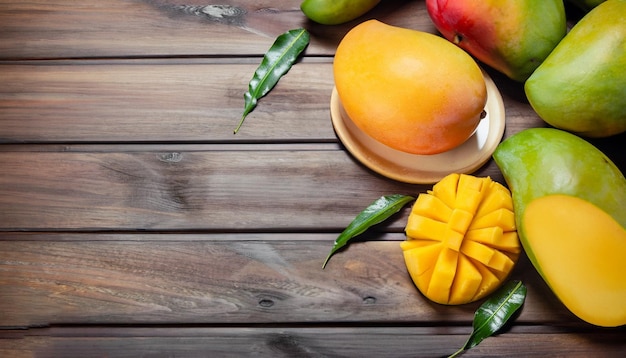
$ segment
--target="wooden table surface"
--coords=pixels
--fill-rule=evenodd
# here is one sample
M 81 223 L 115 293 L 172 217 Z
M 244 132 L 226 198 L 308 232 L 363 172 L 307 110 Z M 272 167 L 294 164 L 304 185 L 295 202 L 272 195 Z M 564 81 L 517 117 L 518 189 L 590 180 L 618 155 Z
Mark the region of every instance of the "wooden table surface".
M 410 185 L 381 177 L 357 162 L 338 140 L 329 117 L 333 53 L 340 39 L 357 21 L 335 27 L 309 23 L 299 9 L 300 1 L 225 1 L 219 6 L 196 1 L 164 0 L 32 0 L 0 0 L 0 357 L 268 356 L 277 357 L 435 357 L 454 353 L 467 339 L 476 305 L 444 306 L 431 303 L 421 296 L 408 276 L 399 245 L 409 211 L 408 207 L 334 257 L 324 271 L 320 268 L 335 239 L 357 213 L 382 194 L 417 194 L 431 185 Z M 525 256 L 511 275 L 528 285 L 527 301 L 519 317 L 500 334 L 485 341 L 464 356 L 623 356 L 626 351 L 626 328 L 596 328 L 577 319 L 563 307 L 539 277 Z M 312 35 L 304 56 L 252 112 L 237 135 L 232 134 L 243 110 L 243 94 L 262 56 L 279 34 L 302 26 Z M 545 126 L 525 101 L 522 86 L 490 71 L 504 98 L 507 117 L 505 138 L 527 127 Z M 386 0 L 367 16 L 400 26 L 436 33 L 421 1 Z M 625 134 L 593 142 L 626 172 Z M 505 182 L 492 160 L 474 174 Z

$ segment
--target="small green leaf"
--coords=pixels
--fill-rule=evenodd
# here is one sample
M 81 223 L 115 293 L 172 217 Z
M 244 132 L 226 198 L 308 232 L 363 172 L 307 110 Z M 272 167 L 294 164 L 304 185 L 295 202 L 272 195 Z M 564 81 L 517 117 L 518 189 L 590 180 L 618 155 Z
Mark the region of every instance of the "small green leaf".
M 481 305 L 475 313 L 473 324 L 473 331 L 469 338 L 463 347 L 449 357 L 455 357 L 462 352 L 478 345 L 481 341 L 497 332 L 523 304 L 525 300 L 527 290 L 521 281 L 510 281 L 493 294 L 490 298 Z
M 255 108 L 259 99 L 267 94 L 278 82 L 281 77 L 288 72 L 299 56 L 309 43 L 310 35 L 304 28 L 290 30 L 278 36 L 273 44 L 265 54 L 261 63 L 255 72 L 249 83 L 248 91 L 244 95 L 245 106 L 243 114 L 238 125 L 234 131 L 235 135 L 238 132 L 244 121 L 246 116 Z
M 393 194 L 395 195 L 383 196 L 372 203 L 363 211 L 355 217 L 355 218 L 338 237 L 335 241 L 334 245 L 322 266 L 324 268 L 333 254 L 341 248 L 345 246 L 349 240 L 361 234 L 372 226 L 382 222 L 401 209 L 409 202 L 415 199 L 414 197 L 400 194 Z

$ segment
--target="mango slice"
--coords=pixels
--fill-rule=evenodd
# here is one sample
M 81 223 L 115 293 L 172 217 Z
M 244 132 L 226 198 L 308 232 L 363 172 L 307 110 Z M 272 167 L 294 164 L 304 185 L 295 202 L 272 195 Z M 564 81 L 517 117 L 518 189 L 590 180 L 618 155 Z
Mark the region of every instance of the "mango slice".
M 522 218 L 527 240 L 532 248 L 542 276 L 561 301 L 578 317 L 594 325 L 611 327 L 626 324 L 626 280 L 623 275 L 626 271 L 626 231 L 612 216 L 593 204 L 581 198 L 560 194 L 554 194 L 535 199 L 529 203 Z
M 445 177 L 429 191 L 419 195 L 411 210 L 405 231 L 407 239 L 401 243 L 406 266 L 413 281 L 419 290 L 432 301 L 443 304 L 454 305 L 467 303 L 479 300 L 495 290 L 506 278 L 516 263 L 521 251 L 520 241 L 517 235 L 511 195 L 507 188 L 489 178 L 480 178 L 469 175 L 455 173 Z
M 601 326 L 626 325 L 626 279 L 624 275 L 626 258 L 626 238 L 623 232 L 626 228 L 626 178 L 617 166 L 600 150 L 589 142 L 574 134 L 554 128 L 530 128 L 517 133 L 500 143 L 493 154 L 493 159 L 500 169 L 511 191 L 514 204 L 517 231 L 526 256 L 552 290 L 572 312 L 587 322 Z M 542 251 L 542 260 L 538 259 L 537 251 Z

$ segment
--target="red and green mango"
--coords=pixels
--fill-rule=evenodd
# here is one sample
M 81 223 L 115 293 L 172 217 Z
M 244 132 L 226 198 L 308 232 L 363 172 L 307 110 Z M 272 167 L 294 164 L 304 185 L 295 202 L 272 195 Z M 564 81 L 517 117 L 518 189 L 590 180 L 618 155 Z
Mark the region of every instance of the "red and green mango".
M 550 53 L 565 35 L 567 30 L 565 8 L 562 0 L 426 0 L 427 11 L 435 26 L 444 37 L 458 45 L 483 63 L 519 82 L 525 81 Z

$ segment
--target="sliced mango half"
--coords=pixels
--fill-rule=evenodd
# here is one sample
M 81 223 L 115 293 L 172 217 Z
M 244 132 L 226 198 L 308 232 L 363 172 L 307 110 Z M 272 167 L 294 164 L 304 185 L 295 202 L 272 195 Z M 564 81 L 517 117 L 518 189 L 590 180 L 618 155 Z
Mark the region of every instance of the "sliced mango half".
M 464 174 L 450 174 L 433 186 L 432 190 L 419 195 L 411 210 L 406 227 L 406 240 L 401 243 L 406 266 L 411 278 L 419 290 L 429 299 L 438 303 L 452 305 L 464 304 L 478 300 L 493 292 L 508 276 L 518 259 L 522 248 L 516 230 L 511 194 L 507 188 L 487 177 L 481 178 Z
M 610 215 L 595 205 L 583 199 L 568 195 L 554 194 L 537 198 L 529 203 L 522 218 L 522 224 L 527 242 L 532 249 L 538 271 L 557 296 L 569 310 L 580 318 L 594 325 L 614 327 L 626 324 L 626 230 Z

